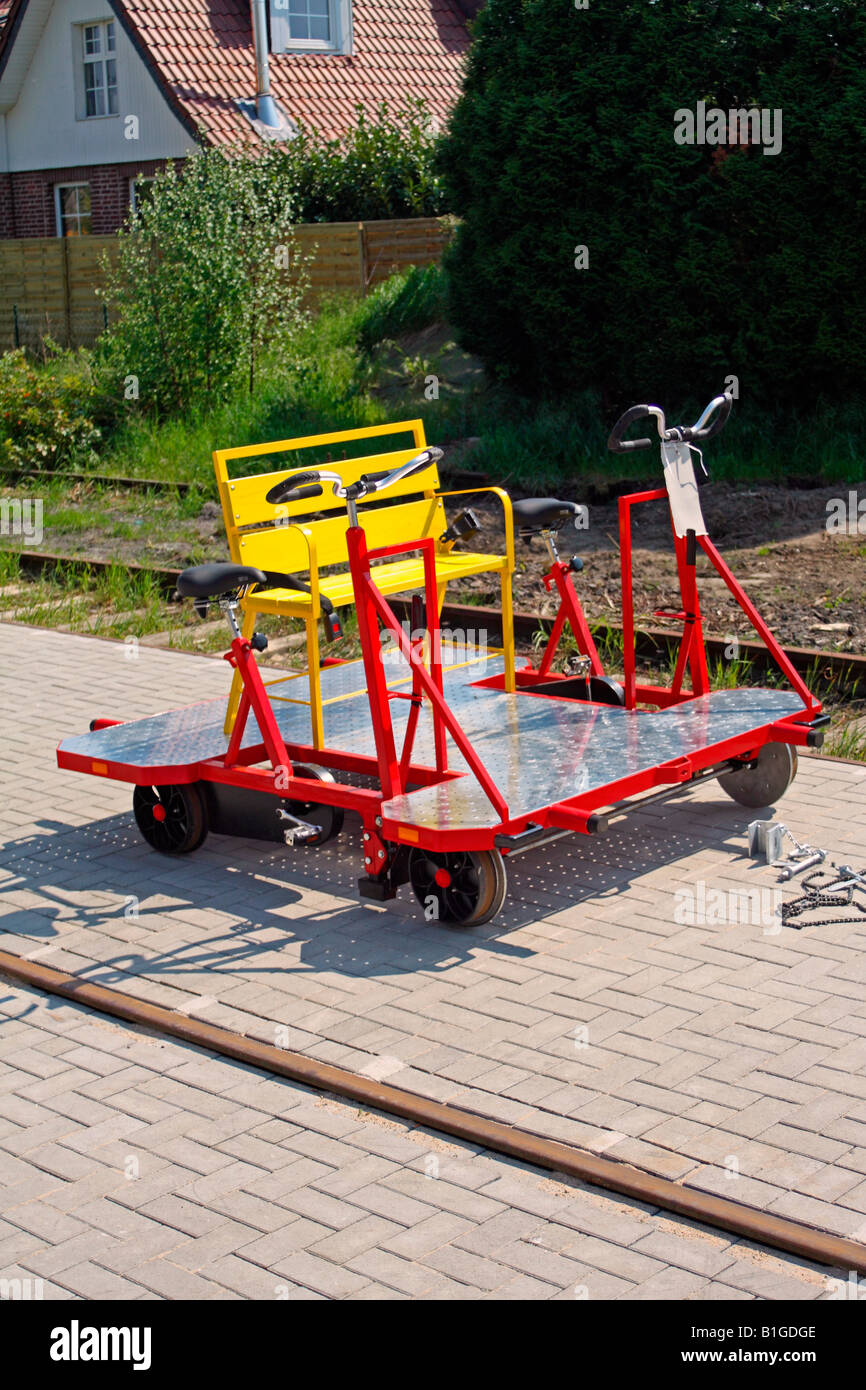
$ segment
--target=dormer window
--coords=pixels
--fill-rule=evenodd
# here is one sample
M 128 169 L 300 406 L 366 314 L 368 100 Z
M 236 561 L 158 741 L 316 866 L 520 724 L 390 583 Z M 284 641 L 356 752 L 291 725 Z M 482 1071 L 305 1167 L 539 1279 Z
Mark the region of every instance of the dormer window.
M 288 18 L 290 38 L 294 41 L 331 44 L 330 0 L 289 0 L 289 11 Z
M 351 0 L 269 0 L 271 51 L 275 53 L 303 53 L 307 52 L 350 53 L 352 49 L 351 16 Z
M 83 54 L 83 114 L 85 118 L 104 117 L 118 114 L 117 66 L 116 57 L 116 32 L 114 19 L 103 22 L 86 24 L 80 28 Z

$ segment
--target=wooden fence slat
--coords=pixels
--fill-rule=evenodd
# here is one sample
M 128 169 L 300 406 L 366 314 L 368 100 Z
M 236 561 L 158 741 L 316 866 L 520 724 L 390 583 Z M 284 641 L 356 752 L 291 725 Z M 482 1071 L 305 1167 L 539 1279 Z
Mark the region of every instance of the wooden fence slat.
M 17 333 L 19 343 L 36 347 L 45 333 L 70 346 L 91 345 L 105 326 L 105 309 L 96 291 L 106 282 L 102 262 L 105 252 L 113 260 L 117 250 L 117 237 L 52 238 L 0 239 L 0 351 L 15 345 Z M 350 291 L 363 294 L 383 281 L 395 269 L 438 262 L 453 232 L 453 218 L 417 218 L 358 222 L 304 224 L 295 228 L 295 242 L 302 256 L 308 257 L 309 301 L 313 308 L 322 295 L 335 291 Z

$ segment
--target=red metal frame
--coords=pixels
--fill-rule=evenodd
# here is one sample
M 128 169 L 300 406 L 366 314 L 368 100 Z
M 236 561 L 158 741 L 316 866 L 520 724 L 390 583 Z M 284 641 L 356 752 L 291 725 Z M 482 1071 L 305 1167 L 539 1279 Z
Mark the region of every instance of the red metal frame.
M 581 654 L 589 658 L 592 675 L 603 675 L 603 668 L 589 626 L 573 585 L 570 566 L 561 560 L 556 560 L 542 579 L 549 594 L 554 584 L 559 596 L 560 604 L 537 674 L 542 679 L 548 676 L 567 621 L 570 625 L 577 647 Z
M 362 527 L 348 527 L 347 544 L 376 753 L 371 756 L 283 741 L 250 641 L 236 636 L 225 659 L 242 674 L 242 695 L 234 729 L 224 755 L 181 766 L 139 766 L 100 760 L 58 749 L 59 766 L 144 785 L 214 781 L 268 792 L 285 799 L 310 800 L 310 780 L 295 776 L 294 764 L 307 762 L 340 772 L 376 775 L 380 787 L 374 791 L 341 781 L 315 783 L 315 801 L 357 811 L 365 830 L 365 863 L 371 879 L 387 873 L 394 844 L 419 845 L 433 850 L 490 849 L 500 834 L 517 834 L 532 825 L 590 833 L 594 811 L 656 788 L 688 783 L 695 774 L 736 759 L 749 760 L 770 740 L 802 746 L 810 739 L 809 722 L 821 709 L 708 537 L 674 538 L 682 609 L 668 616 L 684 624 L 671 688 L 638 684 L 636 676 L 631 513 L 635 506 L 668 497 L 664 488 L 624 496 L 619 502 L 625 704 L 632 711 L 641 703 L 664 708 L 709 692 L 709 683 L 694 559 L 699 544 L 805 705 L 801 713 L 585 793 L 512 818 L 507 803 L 447 703 L 442 675 L 434 543 L 431 538 L 369 550 Z M 498 824 L 477 829 L 417 827 L 383 815 L 383 804 L 413 788 L 434 785 L 463 774 L 448 767 L 449 736 L 494 809 Z M 555 587 L 561 604 L 539 665 L 516 672 L 518 698 L 551 698 L 532 687 L 560 679 L 551 668 L 567 622 L 594 676 L 605 673 L 576 592 L 569 565 L 557 559 L 543 578 L 549 593 Z M 416 550 L 423 555 L 429 650 L 415 632 L 409 636 L 375 582 L 373 561 Z M 411 694 L 389 688 L 382 661 L 381 630 L 389 632 L 412 674 Z M 435 767 L 411 761 L 420 711 L 426 700 L 433 720 Z M 402 750 L 396 748 L 390 701 L 399 698 L 411 701 Z M 244 749 L 241 742 L 252 711 L 261 732 L 261 741 Z M 578 766 L 591 733 L 591 720 L 570 753 Z M 480 681 L 480 685 L 502 689 L 503 676 Z M 93 728 L 107 727 L 119 721 L 95 720 Z M 687 672 L 692 691 L 683 689 Z
M 693 697 L 708 693 L 709 683 L 695 565 L 688 557 L 689 541 L 673 534 L 683 609 L 676 613 L 657 612 L 655 616 L 667 617 L 684 622 L 674 679 L 669 693 L 660 687 L 637 687 L 636 675 L 631 512 L 636 505 L 668 498 L 664 488 L 625 496 L 619 499 L 619 529 L 626 708 L 634 709 L 637 703 L 660 703 L 653 697 L 661 695 L 665 704 L 680 700 L 686 667 L 690 670 Z M 803 702 L 810 717 L 820 712 L 821 706 L 815 699 L 708 536 L 697 535 L 692 544 L 700 546 L 766 646 L 770 654 Z

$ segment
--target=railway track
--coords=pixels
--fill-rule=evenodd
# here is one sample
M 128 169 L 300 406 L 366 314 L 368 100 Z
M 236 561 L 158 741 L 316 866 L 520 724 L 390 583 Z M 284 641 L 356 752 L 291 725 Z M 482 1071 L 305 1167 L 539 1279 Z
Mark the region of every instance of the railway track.
M 797 1221 L 658 1176 L 630 1164 L 584 1150 L 484 1116 L 451 1104 L 439 1102 L 403 1089 L 250 1037 L 1 950 L 0 977 L 71 1001 L 94 1010 L 328 1094 L 341 1096 L 362 1106 L 569 1177 L 766 1246 L 834 1268 L 866 1274 L 866 1245 Z
M 152 492 L 185 496 L 192 491 L 203 488 L 204 484 L 188 481 L 130 477 L 82 471 L 59 470 L 43 471 L 20 467 L 15 468 L 1 467 L 0 472 L 0 488 L 6 483 L 16 483 L 26 479 L 36 482 L 60 479 L 73 483 L 96 484 L 118 491 L 139 492 Z M 458 487 L 485 486 L 488 480 L 487 475 L 463 470 L 454 470 L 443 474 L 443 481 Z M 605 498 L 616 494 L 604 492 Z
M 819 674 L 850 686 L 866 678 L 866 654 L 837 652 L 787 646 L 786 653 L 794 666 L 803 676 Z M 59 569 L 96 573 L 116 568 L 118 562 L 55 554 L 42 551 L 17 551 L 21 571 L 36 576 L 48 576 Z M 473 605 L 446 604 L 442 613 L 442 625 L 456 632 L 487 632 L 489 640 L 495 640 L 500 633 L 501 613 L 497 609 Z M 666 662 L 678 648 L 680 632 L 646 625 L 636 633 L 636 650 L 639 660 Z M 137 565 L 128 561 L 124 567 L 131 574 L 149 578 L 168 602 L 174 598 L 180 569 Z M 515 636 L 524 642 L 531 642 L 539 631 L 548 632 L 553 622 L 534 613 L 516 612 L 514 616 Z M 759 673 L 773 664 L 761 640 L 739 640 L 740 659 Z M 622 626 L 608 621 L 592 626 L 596 643 L 621 639 Z M 706 637 L 706 647 L 709 658 L 727 659 L 731 639 Z M 394 610 L 408 619 L 410 606 L 408 601 L 395 599 Z
M 183 497 L 198 485 L 184 481 L 178 481 L 123 477 L 86 472 L 58 470 L 59 471 L 42 472 L 24 468 L 4 468 L 0 470 L 0 486 L 7 482 L 13 483 L 26 479 L 37 481 L 51 481 L 59 479 L 75 483 L 97 484 L 121 491 L 142 491 L 170 493 Z

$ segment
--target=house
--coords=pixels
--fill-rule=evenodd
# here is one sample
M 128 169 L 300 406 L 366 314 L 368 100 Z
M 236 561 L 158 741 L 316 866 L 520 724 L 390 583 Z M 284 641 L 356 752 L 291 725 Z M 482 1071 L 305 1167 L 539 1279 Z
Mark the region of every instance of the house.
M 400 105 L 408 95 L 424 98 L 437 120 L 445 119 L 459 91 L 463 59 L 469 43 L 468 21 L 478 12 L 482 0 L 0 0 L 0 236 L 5 238 L 110 235 L 121 225 L 135 196 L 134 179 L 150 176 L 168 159 L 182 159 L 201 139 L 223 145 L 290 137 L 300 120 L 329 137 L 341 135 L 354 121 L 357 103 Z

